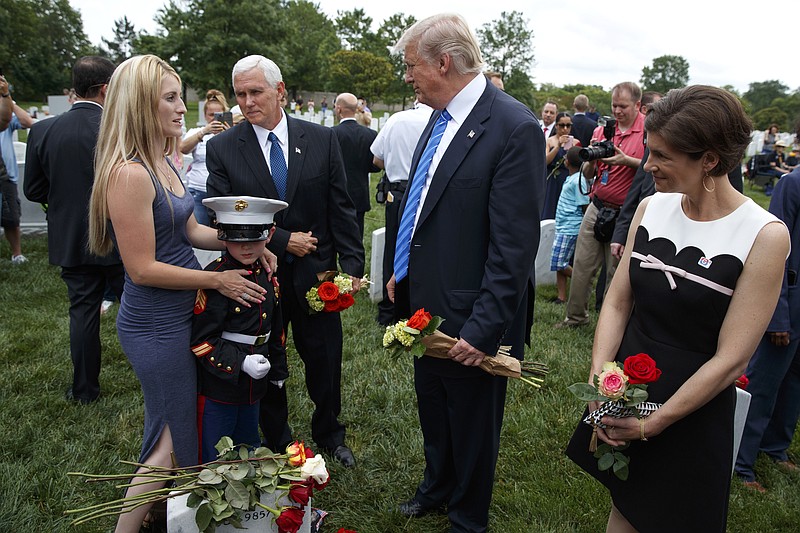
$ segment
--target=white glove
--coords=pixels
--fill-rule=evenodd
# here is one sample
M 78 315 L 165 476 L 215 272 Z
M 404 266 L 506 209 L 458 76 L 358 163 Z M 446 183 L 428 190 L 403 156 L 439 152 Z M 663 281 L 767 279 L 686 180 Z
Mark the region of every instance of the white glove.
M 267 358 L 260 354 L 252 354 L 247 356 L 246 356 L 242 364 L 242 370 L 254 379 L 261 379 L 265 377 L 271 368 L 271 364 Z

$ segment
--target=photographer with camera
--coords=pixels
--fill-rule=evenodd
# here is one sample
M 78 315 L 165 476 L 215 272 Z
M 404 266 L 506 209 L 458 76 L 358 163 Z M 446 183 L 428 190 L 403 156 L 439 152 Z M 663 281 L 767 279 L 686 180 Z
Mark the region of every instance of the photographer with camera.
M 610 285 L 618 260 L 611 254 L 610 243 L 614 230 L 614 224 L 644 152 L 644 115 L 640 114 L 641 90 L 634 82 L 623 82 L 612 88 L 612 110 L 614 116 L 598 121 L 598 126 L 593 133 L 591 146 L 581 150 L 580 158 L 584 161 L 582 171 L 585 177 L 595 179 L 589 193 L 591 201 L 583 218 L 576 246 L 572 279 L 565 320 L 556 324 L 555 328 L 577 327 L 589 324 L 588 303 L 594 277 L 604 261 L 606 266 L 606 288 Z

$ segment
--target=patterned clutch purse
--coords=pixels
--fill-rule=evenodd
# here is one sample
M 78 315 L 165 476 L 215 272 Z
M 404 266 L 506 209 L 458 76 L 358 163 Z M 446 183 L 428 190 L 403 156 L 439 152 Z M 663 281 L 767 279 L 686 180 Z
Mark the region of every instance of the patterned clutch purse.
M 662 403 L 644 402 L 635 407 L 626 407 L 622 401 L 606 401 L 596 410 L 589 413 L 583 420 L 584 423 L 605 429 L 606 425 L 599 422 L 603 416 L 610 416 L 613 418 L 636 417 L 643 418 L 648 416 L 661 407 Z

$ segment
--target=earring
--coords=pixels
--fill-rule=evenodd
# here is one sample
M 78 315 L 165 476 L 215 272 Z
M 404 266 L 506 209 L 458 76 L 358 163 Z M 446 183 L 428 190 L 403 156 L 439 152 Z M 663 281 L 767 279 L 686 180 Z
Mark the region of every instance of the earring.
M 702 183 L 705 190 L 710 193 L 714 192 L 716 187 L 714 179 L 706 172 L 702 180 Z M 706 184 L 706 180 L 707 178 L 711 180 L 712 186 L 710 189 Z

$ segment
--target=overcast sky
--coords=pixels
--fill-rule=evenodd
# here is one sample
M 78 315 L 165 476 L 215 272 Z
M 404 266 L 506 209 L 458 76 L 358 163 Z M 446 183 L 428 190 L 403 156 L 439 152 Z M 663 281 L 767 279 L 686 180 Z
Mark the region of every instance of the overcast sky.
M 747 91 L 749 83 L 777 79 L 794 91 L 800 88 L 800 69 L 792 56 L 796 49 L 791 31 L 796 15 L 791 9 L 785 12 L 785 24 L 781 23 L 780 12 L 769 5 L 758 6 L 714 0 L 674 0 L 670 2 L 623 1 L 514 0 L 476 2 L 433 0 L 407 0 L 400 2 L 367 2 L 363 0 L 322 0 L 317 3 L 333 20 L 337 11 L 361 8 L 373 19 L 375 28 L 385 19 L 401 10 L 420 19 L 436 13 L 449 11 L 461 13 L 475 30 L 499 17 L 502 11 L 521 11 L 534 33 L 535 64 L 531 72 L 534 83 L 573 84 L 579 83 L 601 85 L 607 89 L 621 81 L 639 81 L 643 67 L 651 65 L 654 58 L 664 55 L 680 55 L 690 64 L 690 83 L 733 86 L 741 92 Z M 166 0 L 70 0 L 70 4 L 82 13 L 85 31 L 93 43 L 98 44 L 101 37 L 111 38 L 114 21 L 127 15 L 137 30 L 155 31 L 154 15 Z

